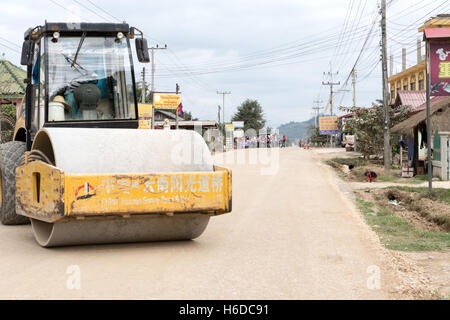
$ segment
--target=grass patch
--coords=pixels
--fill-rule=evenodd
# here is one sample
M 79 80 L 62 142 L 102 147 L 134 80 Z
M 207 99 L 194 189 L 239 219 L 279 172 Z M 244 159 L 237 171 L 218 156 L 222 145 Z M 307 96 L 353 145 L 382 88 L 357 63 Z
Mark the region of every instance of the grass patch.
M 450 205 L 450 189 L 436 188 L 434 188 L 432 193 L 431 196 L 429 196 L 427 187 L 410 187 L 400 186 L 396 187 L 389 187 L 386 189 L 395 189 L 403 191 L 418 193 L 418 198 L 421 199 L 425 197 L 435 201 L 446 203 Z
M 326 164 L 334 168 L 338 173 L 341 178 L 347 181 L 368 182 L 368 178 L 365 176 L 365 172 L 369 170 L 377 172 L 377 178 L 374 182 L 379 182 L 401 184 L 410 184 L 412 185 L 421 184 L 428 181 L 428 175 L 417 175 L 411 178 L 401 178 L 401 168 L 393 168 L 388 172 L 384 172 L 383 163 L 378 160 L 368 160 L 361 157 L 343 158 L 338 158 L 336 157 L 331 159 L 325 160 Z M 343 171 L 343 165 L 348 167 L 353 164 L 353 168 L 349 173 Z
M 408 192 L 411 196 L 404 199 L 399 199 L 404 201 L 406 206 L 407 206 L 429 220 L 434 222 L 443 227 L 446 231 L 450 231 L 450 215 L 449 208 L 446 206 L 450 205 L 450 189 L 446 189 L 438 188 L 434 189 L 430 196 L 428 192 L 428 188 L 420 187 L 387 187 L 388 193 L 392 194 L 394 197 L 398 197 L 399 191 Z M 433 201 L 433 203 L 441 203 L 445 206 L 440 205 L 429 207 L 423 206 L 424 199 L 428 199 Z
M 428 175 L 417 175 L 413 178 L 416 180 L 423 182 L 427 182 L 428 180 Z
M 400 179 L 398 177 L 390 175 L 385 175 L 381 173 L 381 174 L 378 175 L 377 180 L 380 182 L 396 182 Z
M 403 178 L 398 176 L 397 173 L 391 172 L 390 174 L 386 174 L 383 172 L 381 172 L 378 177 L 377 180 L 380 182 L 389 182 L 407 184 L 420 184 L 425 182 L 428 181 L 428 176 L 424 175 L 417 175 L 411 178 Z
M 346 166 L 353 165 L 355 168 L 358 167 L 364 166 L 368 164 L 368 162 L 366 159 L 358 157 L 354 158 L 332 158 L 330 161 L 334 162 L 340 165 L 348 165 Z
M 450 232 L 433 232 L 420 229 L 410 223 L 407 219 L 397 216 L 391 208 L 385 207 L 377 208 L 375 204 L 361 199 L 356 199 L 357 205 L 367 222 L 371 227 L 379 236 L 382 243 L 388 249 L 404 251 L 421 251 L 444 250 L 450 249 Z

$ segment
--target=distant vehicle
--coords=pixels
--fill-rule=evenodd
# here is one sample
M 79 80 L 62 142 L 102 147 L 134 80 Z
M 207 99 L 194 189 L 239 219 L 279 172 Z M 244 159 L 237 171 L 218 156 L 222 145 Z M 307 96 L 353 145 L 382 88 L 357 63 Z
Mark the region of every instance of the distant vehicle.
M 343 139 L 342 146 L 346 148 L 346 151 L 354 151 L 355 149 L 355 136 L 353 135 L 345 135 Z

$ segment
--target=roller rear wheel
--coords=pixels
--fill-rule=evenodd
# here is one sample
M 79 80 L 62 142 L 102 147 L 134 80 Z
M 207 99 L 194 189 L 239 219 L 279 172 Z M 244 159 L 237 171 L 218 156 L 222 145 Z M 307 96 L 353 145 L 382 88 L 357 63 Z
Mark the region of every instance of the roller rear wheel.
M 14 141 L 0 145 L 0 186 L 1 190 L 0 205 L 0 219 L 2 224 L 7 225 L 18 225 L 31 223 L 30 222 L 29 218 L 16 214 L 16 210 L 15 206 L 16 200 L 16 177 L 15 170 L 20 164 L 22 155 L 26 152 L 26 147 L 24 142 Z

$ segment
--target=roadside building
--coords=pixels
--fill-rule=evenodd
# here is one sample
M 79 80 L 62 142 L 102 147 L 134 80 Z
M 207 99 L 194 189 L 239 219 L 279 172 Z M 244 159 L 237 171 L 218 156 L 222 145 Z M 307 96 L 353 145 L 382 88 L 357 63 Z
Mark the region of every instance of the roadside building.
M 186 120 L 178 116 L 178 125 L 179 129 L 194 130 L 195 126 L 200 126 L 204 129 L 217 129 L 217 122 L 212 120 Z M 169 124 L 171 129 L 176 129 L 176 115 L 171 112 L 159 109 L 156 109 L 154 113 L 155 113 L 155 129 L 163 129 L 165 119 L 169 119 Z
M 422 41 L 418 38 L 417 45 L 417 64 L 406 69 L 406 50 L 402 49 L 402 71 L 396 74 L 390 76 L 388 80 L 390 88 L 391 105 L 397 106 L 402 105 L 409 106 L 411 109 L 410 118 L 396 125 L 392 130 L 393 133 L 397 133 L 403 136 L 403 140 L 408 150 L 408 157 L 409 163 L 414 169 L 414 174 L 425 174 L 426 168 L 428 158 L 427 151 L 427 144 L 430 143 L 433 150 L 432 157 L 432 166 L 433 174 L 440 177 L 444 180 L 449 180 L 448 163 L 448 133 L 450 129 L 449 121 L 450 117 L 449 104 L 450 106 L 450 97 L 430 96 L 431 115 L 431 137 L 427 137 L 426 114 L 426 63 L 425 58 L 422 54 Z M 425 29 L 432 28 L 446 28 L 450 27 L 450 14 L 441 14 L 430 19 L 421 26 L 418 30 L 421 36 Z M 391 59 L 391 74 L 393 68 L 392 57 Z
M 396 103 L 397 98 L 401 95 L 400 91 L 409 91 L 414 92 L 421 91 L 425 92 L 426 88 L 426 63 L 425 58 L 422 54 L 422 43 L 421 39 L 417 39 L 417 60 L 416 64 L 406 69 L 406 49 L 402 49 L 402 68 L 401 72 L 394 74 L 393 69 L 393 59 L 391 55 L 390 72 L 390 77 L 388 78 L 390 94 L 390 104 Z M 433 28 L 450 27 L 450 14 L 440 14 L 429 20 L 417 30 L 422 33 L 425 28 Z
M 423 105 L 426 101 L 426 92 L 425 90 L 413 91 L 407 91 L 402 90 L 398 91 L 397 96 L 393 104 L 393 106 L 397 107 L 400 106 L 407 106 L 411 108 L 411 114 L 413 114 L 417 112 L 417 108 Z
M 425 61 L 418 61 L 417 64 L 409 68 L 402 70 L 401 72 L 391 76 L 388 79 L 390 90 L 390 101 L 393 105 L 398 97 L 399 97 L 400 91 L 406 92 L 409 91 L 422 91 L 426 90 L 425 84 L 426 74 L 426 65 Z M 419 46 L 417 50 L 421 50 Z M 406 59 L 405 55 L 403 59 Z M 402 64 L 405 66 L 405 63 Z M 422 59 L 422 57 L 419 58 Z
M 403 135 L 405 141 L 408 146 L 410 158 L 416 173 L 421 174 L 425 173 L 425 165 L 428 158 L 426 154 L 426 147 L 428 142 L 431 142 L 432 154 L 432 168 L 434 176 L 438 176 L 443 180 L 450 180 L 449 167 L 450 169 L 450 97 L 437 97 L 432 101 L 430 110 L 431 128 L 431 139 L 427 139 L 426 122 L 426 104 L 420 106 L 418 112 L 406 120 L 393 127 L 391 131 Z
M 26 77 L 26 71 L 4 59 L 0 59 L 0 126 L 1 130 L 0 139 L 0 143 L 4 143 L 12 140 L 14 131 L 15 120 L 19 108 L 16 108 L 21 105 L 25 93 L 26 87 L 24 80 Z
M 0 104 L 11 104 L 16 106 L 21 104 L 26 88 L 26 84 L 23 82 L 26 77 L 26 71 L 8 61 L 4 59 L 0 59 Z

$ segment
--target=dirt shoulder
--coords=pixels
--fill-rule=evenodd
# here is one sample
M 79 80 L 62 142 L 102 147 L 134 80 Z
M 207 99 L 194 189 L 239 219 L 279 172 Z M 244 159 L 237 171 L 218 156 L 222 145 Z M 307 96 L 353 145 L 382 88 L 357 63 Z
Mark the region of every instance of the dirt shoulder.
M 448 182 L 435 182 L 435 186 L 440 183 L 445 188 L 436 188 L 433 196 L 429 198 L 426 187 L 418 187 L 421 178 L 401 184 L 394 182 L 397 180 L 370 183 L 362 182 L 357 170 L 352 172 L 348 168 L 349 163 L 354 164 L 359 171 L 366 170 L 368 166 L 375 169 L 377 165 L 364 163 L 357 154 L 347 153 L 315 153 L 317 160 L 334 169 L 335 176 L 339 177 L 341 189 L 357 206 L 364 220 L 377 235 L 381 244 L 388 250 L 391 261 L 396 265 L 399 276 L 403 278 L 402 284 L 397 289 L 411 293 L 417 298 L 425 298 L 450 299 L 450 189 L 446 189 Z

